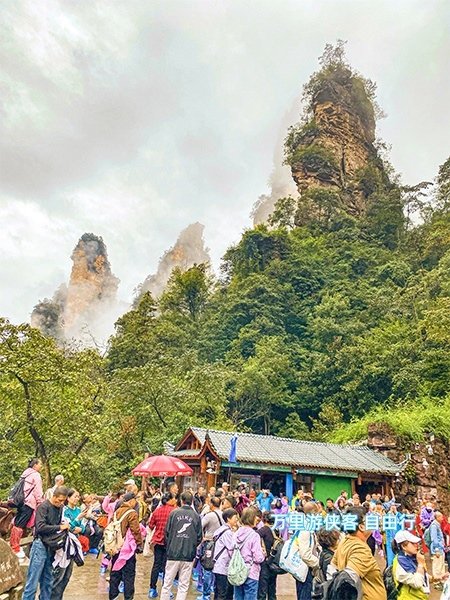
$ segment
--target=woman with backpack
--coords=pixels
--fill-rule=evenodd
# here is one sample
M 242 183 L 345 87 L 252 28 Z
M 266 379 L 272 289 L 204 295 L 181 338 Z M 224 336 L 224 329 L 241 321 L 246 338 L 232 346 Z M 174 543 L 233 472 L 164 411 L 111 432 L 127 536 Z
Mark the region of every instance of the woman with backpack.
M 20 542 L 25 529 L 33 527 L 35 521 L 36 509 L 44 500 L 43 496 L 42 481 L 40 474 L 42 463 L 38 458 L 33 458 L 29 463 L 27 468 L 22 474 L 19 480 L 13 489 L 11 503 L 17 505 L 17 513 L 14 520 L 10 536 L 10 545 L 14 553 L 20 558 L 25 558 L 25 554 L 20 547 Z
M 232 508 L 227 508 L 222 513 L 222 517 L 224 524 L 215 532 L 214 539 L 215 543 L 214 550 L 214 564 L 213 571 L 215 578 L 215 600 L 233 600 L 233 587 L 228 581 L 227 577 L 229 565 L 234 547 L 234 533 L 238 527 L 238 512 Z
M 234 584 L 234 600 L 257 600 L 258 586 L 261 567 L 260 566 L 266 558 L 260 537 L 254 529 L 257 523 L 257 518 L 256 511 L 251 507 L 243 510 L 241 517 L 241 526 L 235 534 L 235 552 L 238 551 L 242 559 L 240 562 L 243 568 L 242 560 L 245 564 L 246 578 L 238 585 Z M 231 581 L 236 580 L 233 571 L 233 563 L 240 569 L 239 579 L 242 580 L 243 569 L 239 568 L 239 561 L 234 561 L 234 552 L 229 565 L 228 577 Z
M 424 555 L 419 550 L 420 538 L 413 535 L 410 531 L 403 529 L 396 533 L 393 544 L 396 555 L 393 562 L 392 569 L 392 577 L 398 592 L 397 600 L 428 600 L 430 592 L 429 578 L 427 573 Z M 385 583 L 388 588 L 390 583 L 386 581 L 387 570 L 385 576 Z

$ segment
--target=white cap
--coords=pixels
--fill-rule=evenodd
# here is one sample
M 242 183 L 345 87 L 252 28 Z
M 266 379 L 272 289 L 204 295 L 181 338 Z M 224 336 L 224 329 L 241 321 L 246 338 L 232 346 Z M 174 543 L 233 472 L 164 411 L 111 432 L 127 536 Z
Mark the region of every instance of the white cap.
M 394 538 L 396 543 L 399 544 L 406 542 L 418 543 L 422 540 L 420 538 L 412 534 L 410 531 L 404 529 L 397 532 Z
M 135 480 L 131 478 L 129 479 L 123 483 L 125 484 L 123 485 L 135 485 Z

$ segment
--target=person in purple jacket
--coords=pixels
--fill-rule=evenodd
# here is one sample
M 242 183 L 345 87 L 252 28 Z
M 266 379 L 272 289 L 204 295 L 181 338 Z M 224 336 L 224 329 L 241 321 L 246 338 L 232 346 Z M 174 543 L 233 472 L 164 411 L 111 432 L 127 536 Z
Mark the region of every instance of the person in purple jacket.
M 234 586 L 234 600 L 257 600 L 258 587 L 261 565 L 266 557 L 262 547 L 261 538 L 254 529 L 257 523 L 257 516 L 255 511 L 251 506 L 242 512 L 241 519 L 242 526 L 238 530 L 235 535 L 235 540 L 244 561 L 249 567 L 249 573 L 246 581 L 240 586 Z
M 424 530 L 428 528 L 433 520 L 434 520 L 434 514 L 433 505 L 431 502 L 427 502 L 422 508 L 421 510 L 420 517 L 420 521 L 422 526 Z
M 224 523 L 214 534 L 215 545 L 214 550 L 214 563 L 213 572 L 215 576 L 215 600 L 233 600 L 233 586 L 230 585 L 227 578 L 228 568 L 234 548 L 234 533 L 237 529 L 239 516 L 236 510 L 229 508 L 223 511 L 222 516 Z

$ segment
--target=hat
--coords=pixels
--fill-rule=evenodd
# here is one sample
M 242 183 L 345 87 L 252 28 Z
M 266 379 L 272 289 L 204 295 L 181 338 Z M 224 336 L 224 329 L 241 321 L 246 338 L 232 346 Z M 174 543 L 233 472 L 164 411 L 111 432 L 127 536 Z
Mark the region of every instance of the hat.
M 422 540 L 418 537 L 413 535 L 410 531 L 404 529 L 397 532 L 394 538 L 395 542 L 399 544 L 406 542 L 418 543 Z
M 229 483 L 227 482 L 223 482 L 222 485 L 222 487 L 225 486 L 229 487 Z
M 131 478 L 129 479 L 123 483 L 125 484 L 123 485 L 135 485 L 135 480 Z

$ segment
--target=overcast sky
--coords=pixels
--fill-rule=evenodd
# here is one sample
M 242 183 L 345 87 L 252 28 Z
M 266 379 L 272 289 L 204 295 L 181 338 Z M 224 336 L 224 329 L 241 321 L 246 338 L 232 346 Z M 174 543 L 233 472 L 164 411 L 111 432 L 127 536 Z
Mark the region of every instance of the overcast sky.
M 236 0 L 232 1 L 156 0 L 2 0 L 0 7 L 0 314 L 16 322 L 28 320 L 34 303 L 52 293 L 70 275 L 70 253 L 84 231 L 104 236 L 114 272 L 121 279 L 119 298 L 129 302 L 134 287 L 156 268 L 160 256 L 175 240 L 180 230 L 195 220 L 206 224 L 205 236 L 216 267 L 225 249 L 251 224 L 250 209 L 259 195 L 266 192 L 280 125 L 311 73 L 318 68 L 317 60 L 326 42 L 348 39 L 347 54 L 353 66 L 378 83 L 378 100 L 388 116 L 379 125 L 378 134 L 392 145 L 391 161 L 408 184 L 432 179 L 450 152 L 450 94 L 449 71 L 450 43 L 450 3 L 446 0 L 369 0 Z

